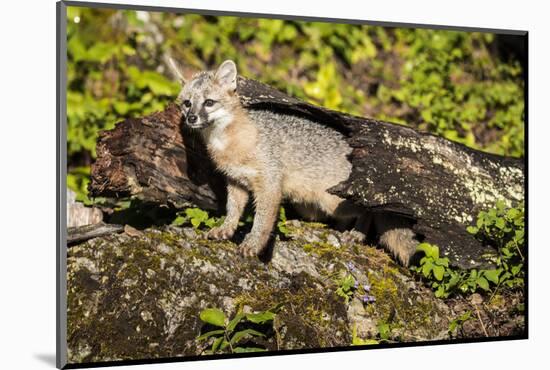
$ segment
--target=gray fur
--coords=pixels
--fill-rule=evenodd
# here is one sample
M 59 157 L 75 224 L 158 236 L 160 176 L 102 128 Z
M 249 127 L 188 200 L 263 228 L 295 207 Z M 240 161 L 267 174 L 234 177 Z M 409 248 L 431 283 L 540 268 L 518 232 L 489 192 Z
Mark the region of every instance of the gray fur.
M 219 169 L 228 177 L 228 187 L 227 216 L 223 225 L 210 231 L 208 236 L 217 239 L 229 239 L 234 234 L 250 193 L 253 197 L 256 212 L 252 229 L 241 245 L 242 253 L 248 256 L 257 255 L 264 250 L 276 221 L 281 201 L 286 199 L 299 205 L 297 209 L 302 210 L 306 218 L 313 218 L 330 216 L 340 219 L 350 219 L 360 217 L 363 211 L 349 202 L 327 192 L 328 189 L 347 179 L 351 172 L 351 164 L 347 157 L 352 150 L 340 133 L 304 118 L 262 110 L 244 110 L 235 92 L 237 71 L 233 61 L 226 61 L 215 71 L 201 72 L 185 85 L 179 97 L 188 127 L 200 130 L 212 159 Z M 384 227 L 381 233 L 381 242 L 404 264 L 408 263 L 407 251 L 411 249 L 410 234 Z

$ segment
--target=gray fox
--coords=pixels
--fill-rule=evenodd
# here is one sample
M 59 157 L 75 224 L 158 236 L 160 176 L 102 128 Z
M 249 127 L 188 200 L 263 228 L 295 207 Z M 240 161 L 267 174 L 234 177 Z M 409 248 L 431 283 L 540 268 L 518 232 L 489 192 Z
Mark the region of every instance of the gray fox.
M 352 150 L 341 134 L 334 130 L 304 118 L 263 110 L 244 110 L 236 93 L 237 83 L 237 69 L 234 61 L 228 60 L 221 64 L 217 70 L 200 72 L 184 85 L 178 97 L 187 127 L 200 132 L 211 158 L 217 167 L 227 177 L 227 192 L 226 217 L 223 224 L 209 231 L 207 237 L 215 239 L 228 239 L 233 236 L 251 193 L 255 207 L 255 215 L 252 228 L 241 244 L 240 249 L 245 256 L 257 256 L 263 252 L 276 222 L 281 202 L 286 199 L 297 205 L 296 209 L 306 218 L 328 216 L 341 220 L 359 220 L 366 212 L 348 201 L 329 193 L 328 189 L 347 179 L 351 172 L 351 164 L 347 157 Z M 417 243 L 411 230 L 407 228 L 389 228 L 369 215 L 363 218 L 363 226 L 367 229 L 371 219 L 380 232 L 380 242 L 394 254 L 402 264 L 407 265 Z

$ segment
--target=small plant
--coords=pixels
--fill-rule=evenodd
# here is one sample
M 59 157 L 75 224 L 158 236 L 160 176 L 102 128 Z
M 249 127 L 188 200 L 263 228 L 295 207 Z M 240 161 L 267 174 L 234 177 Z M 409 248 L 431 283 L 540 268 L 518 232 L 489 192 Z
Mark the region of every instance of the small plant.
M 353 296 L 355 291 L 358 287 L 358 283 L 355 279 L 352 274 L 346 274 L 336 281 L 338 287 L 336 290 L 336 294 L 341 297 L 345 299 L 347 305 Z
M 199 229 L 203 225 L 209 229 L 222 224 L 224 219 L 223 217 L 210 217 L 207 211 L 205 211 L 199 208 L 187 208 L 182 214 L 178 213 L 177 217 L 172 221 L 172 225 L 179 226 L 186 224 L 191 224 L 195 229 Z
M 448 332 L 451 337 L 457 329 L 462 330 L 462 328 L 465 322 L 472 319 L 472 314 L 469 310 L 464 313 L 458 317 L 454 319 L 449 323 Z
M 359 296 L 360 300 L 366 305 L 367 304 L 373 303 L 376 301 L 375 297 L 369 294 L 371 288 L 369 284 L 360 285 L 357 279 L 354 275 L 357 271 L 357 269 L 353 263 L 349 262 L 345 265 L 349 272 L 342 273 L 340 278 L 335 281 L 338 287 L 336 290 L 336 294 L 344 299 L 347 305 L 352 298 L 356 292 Z
M 524 263 L 524 207 L 522 203 L 516 207 L 507 208 L 503 201 L 498 201 L 495 208 L 485 212 L 480 212 L 475 226 L 471 226 L 466 230 L 484 242 L 493 245 L 497 248 L 499 255 L 496 259 L 497 268 L 492 275 L 492 281 L 496 284 L 504 284 L 509 287 L 523 286 L 524 280 L 524 271 L 523 267 Z
M 252 327 L 267 325 L 272 327 L 274 319 L 282 307 L 281 303 L 269 309 L 256 313 L 248 313 L 238 312 L 230 321 L 222 311 L 216 308 L 207 308 L 200 313 L 200 320 L 219 329 L 209 331 L 197 337 L 198 341 L 213 339 L 211 347 L 208 353 L 213 354 L 223 352 L 238 353 L 266 351 L 267 350 L 244 341 L 267 336 L 267 330 L 257 330 Z
M 449 259 L 440 257 L 439 252 L 439 248 L 435 246 L 428 243 L 422 243 L 417 246 L 417 251 L 422 251 L 425 255 L 420 262 L 421 266 L 420 271 L 424 277 L 429 278 L 435 278 L 435 280 L 440 281 L 444 278 L 445 271 L 449 266 Z
M 448 297 L 462 280 L 462 273 L 454 270 L 449 267 L 449 259 L 444 257 L 440 257 L 438 247 L 427 243 L 422 243 L 417 246 L 417 251 L 424 252 L 425 256 L 420 261 L 418 266 L 412 269 L 431 282 L 432 289 L 435 289 L 435 297 L 442 298 Z
M 439 255 L 439 247 L 426 243 L 421 243 L 416 249 L 425 253 L 425 256 L 419 261 L 420 265 L 412 269 L 420 274 L 429 281 L 431 286 L 435 291 L 435 296 L 439 298 L 446 298 L 458 291 L 465 293 L 473 293 L 480 289 L 486 291 L 490 289 L 490 282 L 497 283 L 498 270 L 481 270 L 473 269 L 468 272 L 450 267 L 448 258 L 441 258 Z
M 374 339 L 363 339 L 357 336 L 357 326 L 356 324 L 353 328 L 352 333 L 352 345 L 372 345 L 381 343 L 378 340 Z
M 286 216 L 286 212 L 284 208 L 285 207 L 280 207 L 279 214 L 279 218 L 277 224 L 277 230 L 287 238 L 290 232 L 287 226 L 286 225 L 287 220 Z
M 386 342 L 390 339 L 391 335 L 392 328 L 390 324 L 382 321 L 383 322 L 379 322 L 377 326 L 379 335 L 380 341 Z
M 499 255 L 495 261 L 496 269 L 474 269 L 465 271 L 449 267 L 449 259 L 440 257 L 438 247 L 427 243 L 420 243 L 417 249 L 426 255 L 421 259 L 418 265 L 411 268 L 428 280 L 435 291 L 435 295 L 440 298 L 445 298 L 456 292 L 467 293 L 473 293 L 480 289 L 486 291 L 503 284 L 509 287 L 523 286 L 524 277 L 523 265 L 524 259 L 523 253 L 524 243 L 524 215 L 523 204 L 515 208 L 506 208 L 503 202 L 497 202 L 496 207 L 487 212 L 483 211 L 479 213 L 476 226 L 469 226 L 467 231 L 477 236 L 482 242 L 493 245 L 497 248 Z
M 243 221 L 239 221 L 238 226 L 242 227 L 243 226 L 247 224 L 252 224 L 254 219 L 254 217 L 252 213 L 248 212 L 246 212 L 242 220 Z
M 392 328 L 390 324 L 382 321 L 377 324 L 378 334 L 378 339 L 363 339 L 357 336 L 357 325 L 354 326 L 352 332 L 352 345 L 370 345 L 383 343 L 389 341 L 391 336 Z

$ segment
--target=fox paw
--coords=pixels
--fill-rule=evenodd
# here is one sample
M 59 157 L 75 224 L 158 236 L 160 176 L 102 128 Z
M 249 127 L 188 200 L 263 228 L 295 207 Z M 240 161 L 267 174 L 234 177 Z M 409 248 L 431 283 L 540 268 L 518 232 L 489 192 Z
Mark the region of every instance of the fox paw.
M 207 238 L 210 239 L 221 240 L 225 240 L 229 239 L 233 236 L 234 232 L 235 231 L 231 229 L 226 227 L 221 226 L 219 227 L 215 227 L 210 230 L 207 234 Z
M 251 238 L 245 238 L 245 240 L 239 245 L 239 249 L 241 254 L 246 257 L 255 257 L 259 255 L 260 255 L 263 250 L 263 246 L 257 241 Z

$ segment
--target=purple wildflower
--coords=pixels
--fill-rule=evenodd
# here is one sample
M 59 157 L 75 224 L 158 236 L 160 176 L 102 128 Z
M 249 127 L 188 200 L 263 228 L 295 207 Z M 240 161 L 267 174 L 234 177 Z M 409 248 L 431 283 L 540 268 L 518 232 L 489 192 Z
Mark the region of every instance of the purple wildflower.
M 363 286 L 363 287 L 365 291 L 365 292 L 369 292 L 371 288 L 371 286 L 367 284 L 366 284 L 364 285 Z
M 373 296 L 367 294 L 361 298 L 363 302 L 363 303 L 367 304 L 372 303 L 376 301 L 376 298 Z
M 356 269 L 355 265 L 351 262 L 347 262 L 349 263 L 346 263 L 347 268 L 351 271 L 355 271 Z
M 358 281 L 356 280 L 355 279 L 354 288 L 355 289 L 357 289 L 359 285 Z

